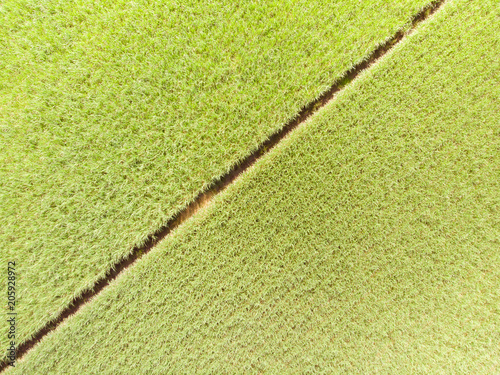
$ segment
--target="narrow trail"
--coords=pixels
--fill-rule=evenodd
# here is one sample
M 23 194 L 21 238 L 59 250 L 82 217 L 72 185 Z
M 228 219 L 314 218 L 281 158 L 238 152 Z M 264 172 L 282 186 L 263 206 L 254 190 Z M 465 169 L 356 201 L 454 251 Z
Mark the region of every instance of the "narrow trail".
M 293 130 L 333 99 L 336 93 L 341 90 L 361 73 L 372 65 L 404 39 L 404 37 L 414 31 L 421 22 L 427 19 L 445 4 L 445 0 L 438 0 L 430 3 L 412 18 L 409 28 L 404 31 L 399 31 L 384 43 L 379 46 L 367 56 L 365 60 L 352 67 L 342 78 L 333 84 L 329 90 L 303 108 L 292 121 L 288 123 L 280 130 L 272 135 L 253 152 L 218 180 L 213 182 L 211 187 L 205 192 L 200 194 L 186 207 L 156 232 L 150 235 L 145 244 L 132 250 L 129 256 L 114 265 L 105 278 L 98 280 L 91 290 L 86 291 L 72 301 L 70 305 L 57 317 L 40 330 L 30 339 L 21 344 L 17 349 L 16 358 L 21 358 L 49 333 L 55 329 L 70 316 L 75 313 L 95 296 L 97 295 L 126 269 L 147 253 L 173 230 L 190 218 L 202 207 L 234 181 L 260 158 L 266 154 Z M 8 362 L 0 362 L 0 373 L 8 367 Z

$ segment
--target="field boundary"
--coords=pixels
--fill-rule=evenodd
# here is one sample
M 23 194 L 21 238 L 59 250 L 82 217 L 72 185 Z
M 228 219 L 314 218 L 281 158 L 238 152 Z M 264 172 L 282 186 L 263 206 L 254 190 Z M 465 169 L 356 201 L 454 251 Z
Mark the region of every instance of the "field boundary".
M 408 24 L 370 53 L 365 59 L 354 66 L 339 79 L 323 94 L 300 110 L 296 117 L 290 121 L 277 132 L 273 134 L 254 151 L 236 165 L 227 173 L 212 183 L 206 191 L 201 193 L 188 205 L 156 232 L 150 235 L 143 245 L 132 249 L 129 255 L 114 265 L 104 277 L 97 281 L 92 288 L 84 292 L 72 301 L 59 315 L 17 348 L 16 353 L 16 360 L 21 358 L 49 333 L 55 329 L 70 316 L 75 313 L 84 305 L 98 294 L 127 268 L 132 265 L 175 229 L 195 214 L 199 209 L 207 204 L 217 194 L 222 191 L 234 181 L 260 158 L 267 153 L 292 131 L 329 102 L 334 99 L 335 94 L 341 90 L 350 82 L 375 63 L 384 55 L 402 41 L 404 37 L 414 31 L 421 22 L 427 19 L 439 9 L 447 0 L 437 0 L 430 3 L 414 16 Z M 4 359 L 0 364 L 0 372 L 8 368 L 8 363 Z

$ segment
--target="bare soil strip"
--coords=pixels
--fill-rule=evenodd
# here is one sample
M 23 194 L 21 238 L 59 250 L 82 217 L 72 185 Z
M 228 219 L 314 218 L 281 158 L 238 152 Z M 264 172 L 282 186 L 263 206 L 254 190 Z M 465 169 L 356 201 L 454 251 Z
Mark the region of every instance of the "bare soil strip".
M 301 110 L 296 117 L 262 144 L 253 152 L 218 180 L 213 182 L 211 188 L 200 194 L 186 207 L 177 215 L 166 223 L 161 229 L 150 235 L 148 239 L 143 246 L 134 248 L 128 257 L 115 264 L 106 277 L 99 280 L 92 289 L 85 292 L 73 300 L 71 304 L 56 318 L 39 331 L 29 340 L 20 345 L 17 349 L 16 357 L 19 359 L 38 343 L 43 337 L 56 328 L 71 315 L 77 312 L 80 308 L 103 290 L 106 286 L 126 269 L 147 253 L 160 241 L 176 228 L 191 217 L 202 207 L 211 201 L 212 197 L 223 190 L 248 168 L 277 144 L 289 133 L 334 98 L 335 94 L 358 76 L 362 72 L 373 64 L 400 42 L 403 38 L 414 30 L 420 23 L 428 18 L 442 6 L 445 0 L 438 0 L 431 3 L 414 16 L 408 29 L 400 31 L 378 47 L 363 61 L 352 68 L 327 91 L 314 101 L 310 103 Z M 7 362 L 1 362 L 0 367 L 0 372 L 7 368 Z

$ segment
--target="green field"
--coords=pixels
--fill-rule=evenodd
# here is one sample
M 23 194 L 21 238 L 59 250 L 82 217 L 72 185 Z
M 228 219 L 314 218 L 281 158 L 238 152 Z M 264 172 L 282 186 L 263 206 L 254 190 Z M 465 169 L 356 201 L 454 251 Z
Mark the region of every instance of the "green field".
M 351 67 L 406 24 L 429 1 L 413 0 L 391 2 L 373 0 L 354 3 L 313 1 L 259 2 L 199 2 L 101 1 L 80 0 L 64 1 L 8 1 L 0 5 L 0 180 L 0 219 L 1 265 L 15 259 L 18 265 L 19 339 L 24 341 L 57 316 L 73 298 L 92 286 L 116 263 L 143 242 L 218 178 L 296 115 L 301 108 L 325 91 Z M 2 334 L 0 342 L 3 348 L 6 339 Z
M 11 373 L 77 374 L 156 373 L 493 373 L 500 368 L 500 242 L 500 118 L 498 107 L 500 93 L 498 15 L 496 1 L 448 1 L 439 12 L 341 92 L 335 100 L 291 134 L 196 215 L 179 228 L 25 356 Z

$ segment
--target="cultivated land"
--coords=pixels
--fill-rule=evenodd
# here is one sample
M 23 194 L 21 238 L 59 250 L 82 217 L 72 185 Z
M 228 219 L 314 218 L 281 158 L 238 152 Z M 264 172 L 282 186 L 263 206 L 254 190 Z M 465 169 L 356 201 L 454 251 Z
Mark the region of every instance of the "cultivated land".
M 0 265 L 14 259 L 18 266 L 18 337 L 21 343 L 58 315 L 74 297 L 90 287 L 116 263 L 163 225 L 198 194 L 297 114 L 300 108 L 317 97 L 352 66 L 408 22 L 428 2 L 421 0 L 390 2 L 379 0 L 356 2 L 293 1 L 238 4 L 234 1 L 208 2 L 173 2 L 163 5 L 146 1 L 6 1 L 0 7 L 0 127 L 0 207 L 0 242 L 2 246 Z M 2 334 L 0 343 L 3 348 L 7 338 Z
M 496 24 L 498 4 L 478 1 L 452 1 L 340 94 L 336 99 L 294 132 L 211 203 L 128 270 L 84 308 L 41 342 L 11 373 L 240 373 L 343 373 L 347 372 L 436 373 L 493 373 L 500 368 L 500 270 L 498 266 L 500 259 L 500 154 L 498 101 L 500 93 L 499 61 L 500 47 Z

